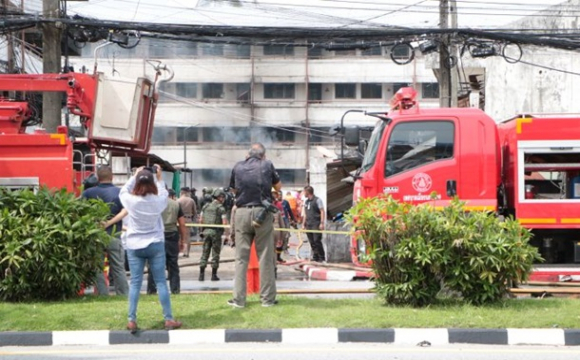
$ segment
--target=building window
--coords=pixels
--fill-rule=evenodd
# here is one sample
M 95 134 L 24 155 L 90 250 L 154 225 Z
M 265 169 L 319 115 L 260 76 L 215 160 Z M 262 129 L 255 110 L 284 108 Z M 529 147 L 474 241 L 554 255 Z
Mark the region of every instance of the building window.
M 201 179 L 199 179 L 199 183 L 206 185 L 204 186 L 218 187 L 222 187 L 229 183 L 230 178 L 231 174 L 231 168 L 229 169 L 203 169 L 199 170 L 200 176 L 201 174 Z
M 176 95 L 186 98 L 197 98 L 197 83 L 193 83 L 177 82 L 175 85 Z
M 292 143 L 295 141 L 296 129 L 294 128 L 263 127 L 252 127 L 251 130 L 252 141 L 256 142 L 267 143 Z
M 198 53 L 197 43 L 186 41 L 178 41 L 180 42 L 175 42 L 174 47 L 175 54 L 177 57 L 192 56 L 196 56 Z
M 308 86 L 308 101 L 311 102 L 320 102 L 322 99 L 322 84 L 318 83 L 309 83 Z
M 364 99 L 381 99 L 382 97 L 382 84 L 378 83 L 372 83 L 370 84 L 365 83 L 361 84 L 361 98 Z
M 323 48 L 319 47 L 309 47 L 307 50 L 307 54 L 308 58 L 319 58 L 323 56 Z
M 295 55 L 294 54 L 294 48 L 293 46 L 281 45 L 267 45 L 263 47 L 263 54 L 266 55 L 291 56 Z
M 274 142 L 284 143 L 291 142 L 295 141 L 296 130 L 293 128 L 277 128 L 269 127 L 264 129 L 268 132 L 269 136 L 270 134 L 270 139 Z
M 154 58 L 169 58 L 173 57 L 174 52 L 173 47 L 169 45 L 170 42 L 159 40 L 153 39 L 149 39 L 148 43 L 148 49 L 149 57 Z
M 376 47 L 372 47 L 368 49 L 363 50 L 361 54 L 364 56 L 378 56 L 382 55 L 382 47 L 378 46 Z
M 185 136 L 185 141 L 188 142 L 198 142 L 199 137 L 199 133 L 198 128 L 194 127 L 179 127 L 177 128 L 176 129 L 176 137 L 177 143 L 183 143 L 184 141 L 184 134 Z
M 236 86 L 236 100 L 241 103 L 249 103 L 251 98 L 251 84 L 247 83 L 237 83 Z
M 203 127 L 202 129 L 201 127 L 202 137 L 202 141 L 205 142 L 224 142 L 223 129 L 219 127 Z
M 439 98 L 439 84 L 437 83 L 422 83 L 422 98 L 425 99 L 434 99 Z
M 411 54 L 410 53 L 411 49 L 409 46 L 399 45 L 400 46 L 395 46 L 391 49 L 392 53 L 392 56 L 396 59 L 407 59 L 409 58 Z
M 224 52 L 224 45 L 222 44 L 201 44 L 202 54 L 206 56 L 223 56 Z
M 222 130 L 224 142 L 235 144 L 249 144 L 251 141 L 251 133 L 249 127 L 223 127 Z
M 386 177 L 439 160 L 452 158 L 454 149 L 454 123 L 447 121 L 432 121 L 428 122 L 407 122 L 396 125 L 388 141 L 385 171 L 385 177 Z
M 173 127 L 154 127 L 153 131 L 152 140 L 152 145 L 171 145 L 176 143 L 176 136 L 177 128 Z
M 310 144 L 326 144 L 333 143 L 334 139 L 329 133 L 330 128 L 328 127 L 311 127 L 310 129 L 309 140 Z
M 335 98 L 338 99 L 355 99 L 356 97 L 356 84 L 352 84 L 349 83 L 345 84 L 335 84 Z
M 164 82 L 160 84 L 159 89 L 159 102 L 162 103 L 172 102 L 176 101 L 174 97 L 175 96 L 177 92 L 176 87 L 176 83 L 170 82 Z
M 334 52 L 335 56 L 356 56 L 356 49 L 347 49 L 343 50 L 335 50 Z
M 235 51 L 236 55 L 236 57 L 241 58 L 250 58 L 251 56 L 251 46 L 249 45 L 236 45 Z
M 264 84 L 264 99 L 295 99 L 295 84 L 289 83 L 279 83 L 277 84 Z
M 202 98 L 209 99 L 219 99 L 223 97 L 223 84 L 219 83 L 206 83 L 202 84 Z
M 404 87 L 409 87 L 409 84 L 405 83 L 393 83 L 392 87 L 393 93 L 394 94 L 400 89 Z
M 300 186 L 300 187 L 304 185 L 306 180 L 306 170 L 300 169 L 277 169 L 280 179 L 282 183 L 286 187 L 290 187 L 294 186 L 295 187 Z

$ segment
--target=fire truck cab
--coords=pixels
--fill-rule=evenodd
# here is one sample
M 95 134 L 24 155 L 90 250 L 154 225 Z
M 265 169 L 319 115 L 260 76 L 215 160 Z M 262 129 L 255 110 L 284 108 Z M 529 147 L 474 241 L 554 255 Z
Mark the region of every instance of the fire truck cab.
M 535 233 L 531 244 L 539 247 L 547 263 L 567 263 L 580 262 L 580 253 L 577 243 L 580 239 L 580 138 L 580 118 L 549 117 L 520 117 L 498 124 L 481 110 L 470 108 L 421 109 L 415 100 L 415 91 L 411 88 L 401 88 L 393 98 L 390 111 L 380 116 L 370 137 L 361 167 L 354 177 L 353 197 L 354 203 L 361 197 L 371 197 L 383 193 L 401 201 L 416 204 L 428 202 L 437 207 L 446 206 L 455 196 L 466 203 L 466 209 L 472 211 L 494 211 L 501 215 L 512 216 Z M 364 244 L 352 243 L 353 262 L 358 263 Z M 358 138 L 345 138 L 347 145 L 357 145 Z
M 501 182 L 498 163 L 498 130 L 493 120 L 479 109 L 420 109 L 418 105 L 408 108 L 397 106 L 377 122 L 371 136 L 354 191 L 354 200 L 361 196 L 365 197 L 374 196 L 380 193 L 389 194 L 399 200 L 415 204 L 428 201 L 444 207 L 455 196 L 468 202 L 468 206 L 477 209 L 495 210 L 498 204 L 497 192 Z M 403 97 L 412 96 L 414 89 L 404 87 L 399 95 Z

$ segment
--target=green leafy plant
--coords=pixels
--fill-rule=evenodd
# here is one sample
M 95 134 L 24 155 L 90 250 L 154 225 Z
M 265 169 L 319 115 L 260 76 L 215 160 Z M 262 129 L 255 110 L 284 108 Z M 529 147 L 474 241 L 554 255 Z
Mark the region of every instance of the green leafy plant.
M 7 301 L 58 300 L 76 296 L 83 285 L 93 282 L 98 269 L 102 267 L 103 253 L 110 239 L 100 223 L 107 218 L 109 211 L 107 204 L 100 201 L 78 199 L 64 190 L 56 192 L 43 188 L 36 193 L 28 190 L 9 191 L 0 187 L 0 299 Z
M 443 287 L 460 293 L 465 301 L 476 304 L 481 304 L 498 300 L 505 296 L 511 284 L 526 280 L 531 272 L 533 262 L 542 260 L 536 249 L 528 244 L 531 234 L 516 221 L 512 219 L 503 220 L 489 212 L 467 212 L 463 203 L 454 199 L 450 205 L 441 209 L 436 209 L 428 204 L 417 206 L 399 202 L 388 196 L 363 199 L 348 212 L 347 218 L 353 225 L 355 237 L 366 244 L 367 257 L 374 269 L 377 292 L 389 303 L 422 306 L 432 304 Z

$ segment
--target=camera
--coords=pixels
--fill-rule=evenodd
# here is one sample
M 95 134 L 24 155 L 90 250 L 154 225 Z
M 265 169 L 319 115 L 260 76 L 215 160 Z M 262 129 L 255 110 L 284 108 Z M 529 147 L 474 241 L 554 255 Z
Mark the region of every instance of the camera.
M 261 226 L 265 220 L 268 213 L 270 213 L 274 214 L 278 212 L 278 208 L 270 203 L 268 200 L 262 200 L 262 206 L 264 207 L 259 210 L 256 214 L 252 222 L 253 227 L 257 228 Z
M 146 170 L 154 174 L 156 174 L 158 169 L 158 166 L 156 165 L 155 165 L 148 167 L 144 167 L 143 170 Z

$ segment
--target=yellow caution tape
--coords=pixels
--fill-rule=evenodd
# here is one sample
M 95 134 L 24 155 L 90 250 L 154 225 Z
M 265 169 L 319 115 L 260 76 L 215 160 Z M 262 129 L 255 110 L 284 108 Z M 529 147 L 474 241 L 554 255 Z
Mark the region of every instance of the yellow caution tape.
M 274 228 L 275 231 L 283 231 L 299 233 L 313 233 L 330 234 L 345 235 L 349 235 L 353 232 L 349 231 L 345 231 L 323 230 L 309 230 L 305 229 L 283 228 Z M 205 224 L 199 224 L 187 223 L 186 226 L 189 227 L 217 228 L 229 229 L 230 225 L 217 224 L 213 225 Z

